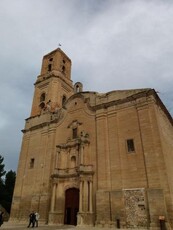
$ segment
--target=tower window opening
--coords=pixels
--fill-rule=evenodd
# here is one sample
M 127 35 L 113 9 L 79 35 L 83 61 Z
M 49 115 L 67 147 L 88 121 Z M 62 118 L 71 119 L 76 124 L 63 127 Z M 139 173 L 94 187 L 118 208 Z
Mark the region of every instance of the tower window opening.
M 128 139 L 127 142 L 127 148 L 128 152 L 134 152 L 135 151 L 134 140 L 132 139 Z
M 40 108 L 43 109 L 45 108 L 45 103 L 43 101 L 40 105 Z
M 80 89 L 78 85 L 76 87 L 76 92 L 80 92 Z
M 48 67 L 48 71 L 51 71 L 52 69 L 52 64 L 49 64 Z
M 74 92 L 77 93 L 82 92 L 83 91 L 83 87 L 82 83 L 78 82 L 76 84 L 75 82 L 74 88 Z
M 66 101 L 66 96 L 64 94 L 62 100 L 62 104 L 63 106 Z
M 34 168 L 34 164 L 35 160 L 36 159 L 32 158 L 30 160 L 30 169 L 33 168 Z
M 53 58 L 50 58 L 49 61 L 53 61 Z
M 45 93 L 42 93 L 40 97 L 40 102 L 46 101 L 45 100 L 45 95 L 46 97 Z
M 71 131 L 73 131 L 73 139 L 77 138 L 77 128 L 75 128 Z
M 65 71 L 65 66 L 63 64 L 62 69 L 63 74 Z

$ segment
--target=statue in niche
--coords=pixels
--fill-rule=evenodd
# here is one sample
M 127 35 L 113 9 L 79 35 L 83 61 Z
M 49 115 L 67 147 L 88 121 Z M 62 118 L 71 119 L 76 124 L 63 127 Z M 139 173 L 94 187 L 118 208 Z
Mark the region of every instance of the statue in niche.
M 89 142 L 89 134 L 87 133 L 83 130 L 82 132 L 81 130 L 80 137 L 82 142 Z

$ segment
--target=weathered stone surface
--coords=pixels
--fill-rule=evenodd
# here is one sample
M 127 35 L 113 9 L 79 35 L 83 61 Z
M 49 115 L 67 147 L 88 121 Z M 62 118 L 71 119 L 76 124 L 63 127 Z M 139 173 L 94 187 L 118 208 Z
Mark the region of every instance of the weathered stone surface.
M 30 211 L 37 210 L 40 214 L 42 221 L 51 223 L 62 224 L 95 225 L 109 227 L 115 226 L 120 221 L 121 227 L 134 227 L 139 226 L 159 228 L 159 215 L 164 215 L 167 223 L 173 224 L 173 203 L 172 199 L 173 193 L 173 125 L 172 118 L 154 90 L 150 89 L 118 90 L 102 94 L 95 92 L 83 92 L 81 82 L 74 85 L 71 80 L 71 61 L 62 50 L 58 49 L 43 57 L 43 61 L 41 73 L 37 78 L 30 117 L 26 119 L 18 168 L 11 215 L 11 220 L 23 220 L 27 218 Z M 66 191 L 74 187 L 79 194 L 77 206 L 73 206 L 73 195 L 67 202 Z

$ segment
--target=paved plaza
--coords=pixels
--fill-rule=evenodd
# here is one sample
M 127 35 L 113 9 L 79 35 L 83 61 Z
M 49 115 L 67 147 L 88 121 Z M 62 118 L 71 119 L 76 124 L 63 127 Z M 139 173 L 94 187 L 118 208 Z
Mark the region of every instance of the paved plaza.
M 56 226 L 54 225 L 46 225 L 40 224 L 40 226 L 38 227 L 34 227 L 35 229 L 42 230 L 107 230 L 116 229 L 116 226 L 115 228 L 99 227 L 83 226 L 82 227 L 69 225 Z M 4 223 L 1 227 L 0 229 L 13 230 L 18 230 L 29 229 L 33 229 L 33 228 L 27 228 L 27 223 L 25 224 L 14 224 L 6 222 L 4 222 Z
M 35 226 L 35 229 L 42 230 L 106 230 L 117 229 L 115 228 L 110 228 L 96 227 L 92 227 L 88 226 L 84 227 L 80 227 L 67 225 L 59 226 L 40 225 L 37 229 Z M 22 224 L 18 225 L 17 224 L 13 225 L 9 224 L 11 225 L 5 223 L 5 224 L 2 225 L 0 229 L 13 230 L 17 230 L 30 229 L 30 228 L 27 228 L 27 225 Z M 33 229 L 32 227 L 31 230 L 32 229 Z
M 38 227 L 34 227 L 34 229 L 43 230 L 59 230 L 64 229 L 69 230 L 73 230 L 77 227 L 73 226 L 66 225 L 60 226 L 53 226 L 45 225 L 41 225 Z M 32 227 L 28 228 L 27 229 L 27 224 L 17 224 L 7 223 L 5 222 L 1 227 L 0 229 L 4 229 L 9 230 L 7 229 L 14 230 L 18 230 L 29 229 L 33 229 Z
M 112 228 L 104 227 L 98 227 L 82 226 L 83 227 L 75 226 L 68 225 L 58 226 L 42 225 L 40 225 L 37 229 L 35 226 L 35 229 L 42 230 L 110 230 L 117 229 L 116 227 Z M 16 224 L 14 225 L 10 223 L 10 224 L 5 222 L 1 227 L 0 229 L 13 230 L 18 230 L 29 229 L 28 227 L 27 229 L 27 224 Z M 140 230 L 136 228 L 135 230 Z M 123 230 L 122 227 L 121 230 Z

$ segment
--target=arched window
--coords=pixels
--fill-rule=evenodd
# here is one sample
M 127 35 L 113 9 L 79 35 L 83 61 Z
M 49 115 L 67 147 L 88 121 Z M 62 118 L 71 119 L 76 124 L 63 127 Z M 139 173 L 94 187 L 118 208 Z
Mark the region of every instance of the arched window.
M 76 84 L 75 82 L 74 88 L 74 92 L 77 93 L 82 92 L 83 91 L 83 87 L 82 83 L 78 82 Z
M 62 72 L 65 73 L 65 66 L 63 64 L 62 68 Z
M 46 101 L 45 100 L 45 93 L 42 93 L 40 97 L 40 102 Z
M 62 100 L 62 104 L 63 106 L 66 101 L 66 96 L 64 94 Z
M 30 169 L 34 168 L 34 163 L 35 159 L 33 158 L 31 158 L 30 161 Z
M 52 69 L 52 64 L 49 64 L 48 67 L 48 71 L 51 71 Z

